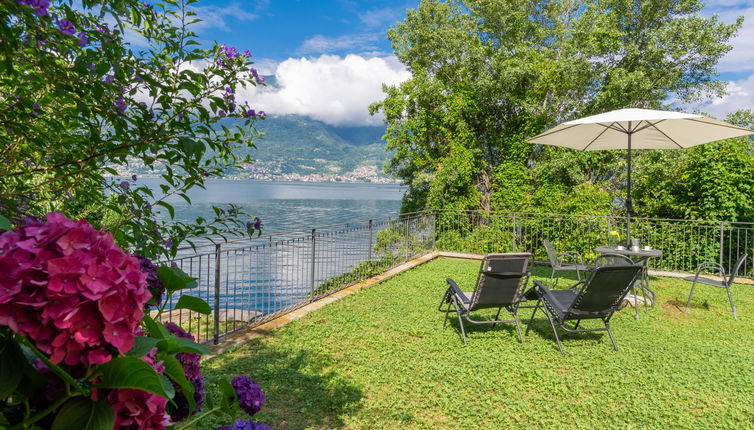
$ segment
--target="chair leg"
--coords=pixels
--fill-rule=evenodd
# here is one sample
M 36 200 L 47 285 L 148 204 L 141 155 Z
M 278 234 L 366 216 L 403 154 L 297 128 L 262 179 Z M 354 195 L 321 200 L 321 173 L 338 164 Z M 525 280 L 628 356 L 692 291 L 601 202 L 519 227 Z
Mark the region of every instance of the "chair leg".
M 501 306 L 498 310 L 494 319 L 497 320 L 498 320 L 500 314 L 503 307 Z M 497 323 L 493 323 L 492 325 L 493 329 L 495 327 Z
M 556 287 L 557 283 L 556 271 L 555 268 L 552 268 L 551 270 L 550 285 L 554 288 Z
M 454 307 L 456 311 L 458 319 L 462 337 L 465 346 L 467 344 L 464 326 L 463 321 L 461 314 L 461 312 L 456 302 L 455 296 L 453 300 Z
M 733 315 L 734 320 L 737 320 L 736 310 L 733 301 L 732 296 L 730 291 L 730 287 L 728 286 L 726 289 L 731 307 Z
M 578 329 L 579 325 L 581 320 L 579 320 L 581 319 L 577 320 L 576 325 L 575 323 L 574 329 Z
M 447 320 L 448 322 L 448 317 L 452 303 L 449 300 L 447 308 L 445 312 L 444 322 L 443 324 L 443 328 L 446 328 Z
M 614 350 L 617 351 L 618 351 L 617 343 L 616 342 L 610 328 L 609 323 L 608 321 L 603 320 L 603 322 L 604 322 L 609 336 L 613 345 Z
M 696 283 L 696 278 L 692 284 L 692 285 L 688 299 L 686 304 L 685 311 L 683 312 L 688 313 L 690 302 L 692 298 Z
M 521 344 L 524 344 L 524 340 L 519 321 L 517 315 L 517 309 L 512 312 L 516 326 L 518 334 Z
M 547 310 L 547 309 L 543 307 L 543 312 L 545 313 L 553 331 L 554 336 L 561 354 L 564 355 L 564 350 L 563 352 L 562 346 L 557 333 L 557 330 L 553 322 L 553 318 Z
M 539 309 L 541 303 L 541 299 L 540 299 L 535 306 L 529 321 L 525 334 L 528 335 L 528 333 L 532 324 L 533 320 L 537 310 Z

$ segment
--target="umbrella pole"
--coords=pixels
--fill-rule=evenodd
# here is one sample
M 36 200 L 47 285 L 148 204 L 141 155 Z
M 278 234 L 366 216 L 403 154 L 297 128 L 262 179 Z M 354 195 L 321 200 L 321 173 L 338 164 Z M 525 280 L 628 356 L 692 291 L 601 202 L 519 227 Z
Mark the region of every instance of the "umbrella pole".
M 630 129 L 631 125 L 629 121 L 628 145 L 627 164 L 627 197 L 626 201 L 627 221 L 627 226 L 626 243 L 627 249 L 631 244 L 631 216 L 632 212 L 631 189 L 631 181 L 632 159 L 632 155 L 631 140 L 632 134 Z

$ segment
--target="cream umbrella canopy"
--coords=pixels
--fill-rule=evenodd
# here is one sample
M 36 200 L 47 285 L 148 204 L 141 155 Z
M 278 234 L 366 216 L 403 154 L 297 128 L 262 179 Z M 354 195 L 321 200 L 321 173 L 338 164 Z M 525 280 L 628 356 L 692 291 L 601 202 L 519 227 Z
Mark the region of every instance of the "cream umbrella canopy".
M 552 145 L 585 151 L 627 149 L 627 196 L 626 200 L 627 222 L 627 237 L 630 241 L 631 203 L 631 153 L 633 149 L 683 149 L 710 142 L 730 138 L 752 135 L 754 131 L 704 116 L 679 112 L 639 109 L 631 109 L 616 110 L 563 123 L 527 140 L 529 143 Z

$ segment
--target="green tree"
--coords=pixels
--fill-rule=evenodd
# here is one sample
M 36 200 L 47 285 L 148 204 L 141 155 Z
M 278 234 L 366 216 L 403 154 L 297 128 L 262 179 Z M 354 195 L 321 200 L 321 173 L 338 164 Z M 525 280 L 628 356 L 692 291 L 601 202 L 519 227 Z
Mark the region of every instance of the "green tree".
M 753 222 L 754 217 L 754 142 L 747 137 L 703 145 L 686 150 L 647 151 L 637 164 L 636 185 L 634 196 L 638 213 L 647 214 L 657 217 L 680 219 L 702 219 Z M 727 121 L 748 128 L 754 127 L 754 111 L 742 110 L 727 117 Z
M 174 213 L 166 198 L 175 194 L 188 200 L 186 190 L 203 186 L 204 180 L 250 160 L 236 156 L 234 149 L 253 146 L 254 122 L 259 115 L 234 97 L 236 89 L 262 82 L 249 61 L 250 54 L 219 44 L 202 49 L 190 26 L 198 20 L 189 7 L 195 0 L 170 0 L 154 5 L 133 0 L 84 0 L 81 10 L 72 7 L 71 2 L 23 1 L 3 0 L 0 4 L 0 188 L 0 214 L 15 221 L 24 216 L 40 216 L 51 211 L 60 211 L 73 218 L 87 218 L 97 226 L 109 228 L 122 246 L 150 257 L 174 253 L 180 241 L 196 236 L 246 230 L 235 209 L 218 209 L 216 219 L 186 224 L 157 222 L 153 208 Z M 139 184 L 138 178 L 124 178 L 121 173 L 133 165 L 164 172 L 161 192 Z M 229 116 L 243 120 L 236 128 L 220 127 L 216 121 Z M 140 40 L 139 51 L 126 42 L 126 36 Z
M 425 0 L 387 33 L 396 54 L 412 73 L 412 79 L 398 85 L 385 87 L 386 99 L 371 106 L 371 112 L 383 112 L 387 125 L 386 141 L 394 154 L 387 164 L 387 170 L 410 186 L 402 209 L 413 210 L 429 207 L 468 209 L 558 210 L 555 200 L 574 199 L 604 210 L 615 192 L 622 192 L 622 152 L 580 153 L 531 145 L 523 141 L 548 127 L 569 119 L 623 107 L 660 108 L 669 97 L 692 100 L 723 93 L 723 85 L 716 79 L 715 64 L 731 48 L 728 42 L 742 24 L 741 18 L 734 24 L 721 23 L 717 17 L 704 18 L 698 15 L 703 3 L 689 0 L 642 1 L 614 0 L 607 1 L 571 0 L 539 2 L 475 0 Z

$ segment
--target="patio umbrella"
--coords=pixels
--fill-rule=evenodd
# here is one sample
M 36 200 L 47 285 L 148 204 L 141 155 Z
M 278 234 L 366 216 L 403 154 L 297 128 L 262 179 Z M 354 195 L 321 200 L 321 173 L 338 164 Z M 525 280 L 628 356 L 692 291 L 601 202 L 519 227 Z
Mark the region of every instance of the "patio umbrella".
M 754 134 L 753 131 L 701 115 L 676 112 L 632 108 L 617 110 L 562 123 L 526 141 L 533 143 L 560 146 L 584 151 L 626 149 L 628 153 L 626 212 L 627 210 L 627 237 L 630 241 L 631 201 L 631 153 L 633 149 L 683 149 L 714 141 Z

